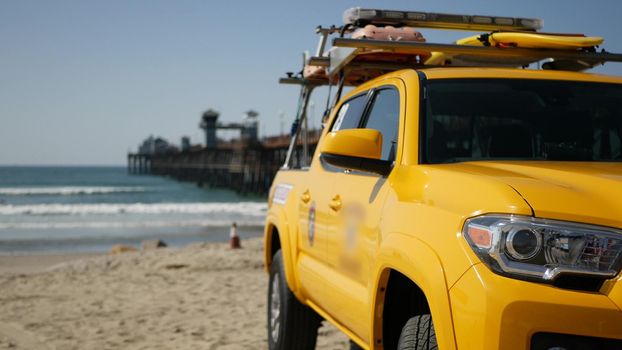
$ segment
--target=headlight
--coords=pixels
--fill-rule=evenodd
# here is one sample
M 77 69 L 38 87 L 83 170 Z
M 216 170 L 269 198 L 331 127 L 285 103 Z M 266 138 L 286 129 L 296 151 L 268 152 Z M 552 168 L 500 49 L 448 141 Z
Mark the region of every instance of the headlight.
M 547 282 L 551 282 L 562 275 L 580 275 L 605 279 L 616 277 L 622 266 L 622 231 L 603 227 L 519 216 L 491 215 L 484 215 L 466 221 L 462 234 L 480 259 L 495 272 L 503 275 Z

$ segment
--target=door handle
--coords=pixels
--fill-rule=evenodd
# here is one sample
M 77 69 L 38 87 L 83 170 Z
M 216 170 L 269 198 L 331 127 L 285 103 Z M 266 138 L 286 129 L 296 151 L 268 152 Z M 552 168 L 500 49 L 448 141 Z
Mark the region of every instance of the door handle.
M 335 211 L 339 211 L 341 209 L 342 205 L 341 197 L 339 195 L 335 195 L 329 203 L 329 207 L 333 210 Z
M 303 203 L 308 203 L 311 199 L 310 191 L 307 189 L 301 194 L 300 198 Z

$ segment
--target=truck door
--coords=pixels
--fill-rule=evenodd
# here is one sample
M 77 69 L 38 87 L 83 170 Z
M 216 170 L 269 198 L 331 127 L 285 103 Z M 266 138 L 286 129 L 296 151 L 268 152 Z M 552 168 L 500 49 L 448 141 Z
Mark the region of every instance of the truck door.
M 300 189 L 298 202 L 299 210 L 298 226 L 300 255 L 299 260 L 300 281 L 304 294 L 321 307 L 325 307 L 325 303 L 332 298 L 332 290 L 325 287 L 330 279 L 329 273 L 331 269 L 327 259 L 327 240 L 329 236 L 333 236 L 335 230 L 334 225 L 336 212 L 333 208 L 339 199 L 334 196 L 335 192 L 334 185 L 337 178 L 343 170 L 321 162 L 319 158 L 319 152 L 316 152 L 307 175 L 307 180 Z M 358 127 L 367 103 L 367 92 L 355 96 L 341 104 L 330 130 L 338 130 Z
M 387 177 L 374 174 L 355 171 L 344 171 L 334 178 L 333 197 L 340 197 L 341 205 L 338 211 L 333 210 L 333 231 L 327 234 L 327 259 L 338 275 L 339 284 L 334 286 L 332 302 L 329 312 L 343 324 L 352 325 L 352 331 L 366 341 L 370 323 L 370 295 L 368 285 L 374 281 L 369 281 L 374 258 L 379 242 L 382 209 L 389 187 Z M 400 92 L 397 86 L 385 86 L 372 90 L 371 101 L 358 127 L 375 129 L 381 132 L 383 139 L 382 160 L 396 161 L 400 117 L 405 108 L 405 104 L 400 105 Z

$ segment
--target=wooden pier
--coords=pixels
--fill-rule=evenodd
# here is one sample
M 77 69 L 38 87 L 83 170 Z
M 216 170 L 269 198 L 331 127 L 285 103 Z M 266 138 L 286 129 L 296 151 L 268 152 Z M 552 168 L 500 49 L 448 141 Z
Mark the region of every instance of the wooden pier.
M 128 154 L 128 174 L 146 174 L 168 176 L 181 181 L 195 182 L 200 186 L 230 188 L 241 194 L 267 194 L 276 173 L 280 167 L 284 164 L 290 140 L 290 135 L 282 135 L 262 139 L 254 142 L 241 140 L 229 142 L 220 142 L 214 147 L 196 147 L 181 151 L 150 155 L 134 153 Z M 309 158 L 313 153 L 320 135 L 320 130 L 309 130 Z M 298 144 L 294 155 L 300 163 L 302 156 L 302 144 Z
M 127 157 L 127 168 L 129 174 L 151 174 L 151 160 L 152 156 L 147 154 L 130 153 Z

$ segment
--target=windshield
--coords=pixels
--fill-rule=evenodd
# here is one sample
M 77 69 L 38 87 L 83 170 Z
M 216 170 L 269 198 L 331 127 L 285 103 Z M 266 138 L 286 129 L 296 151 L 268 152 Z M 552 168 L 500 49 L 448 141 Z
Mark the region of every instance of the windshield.
M 423 163 L 443 163 L 476 160 L 504 159 L 509 160 L 616 161 L 621 161 L 622 123 L 622 85 L 565 81 L 493 79 L 428 80 L 426 101 L 422 115 L 426 118 L 422 121 Z

